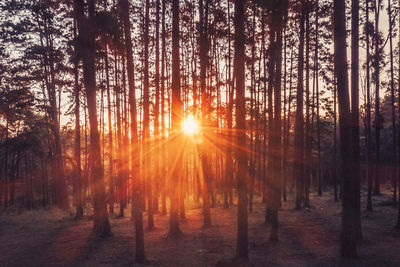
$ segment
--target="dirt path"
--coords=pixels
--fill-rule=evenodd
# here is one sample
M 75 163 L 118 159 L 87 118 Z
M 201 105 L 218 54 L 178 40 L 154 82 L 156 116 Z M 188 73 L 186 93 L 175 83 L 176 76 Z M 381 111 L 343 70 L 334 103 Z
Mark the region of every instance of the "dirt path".
M 312 208 L 299 211 L 293 210 L 293 201 L 284 203 L 280 212 L 280 242 L 276 244 L 268 243 L 269 227 L 264 224 L 264 204 L 255 203 L 253 212 L 249 218 L 249 263 L 244 265 L 255 266 L 400 266 L 400 232 L 393 228 L 396 218 L 396 209 L 389 206 L 376 206 L 374 213 L 363 213 L 362 219 L 364 238 L 361 242 L 359 251 L 360 259 L 356 261 L 341 260 L 339 256 L 340 212 L 342 204 L 333 202 L 328 192 L 322 197 L 312 195 Z M 76 222 L 71 215 L 57 210 L 25 212 L 21 214 L 0 214 L 0 266 L 7 266 L 130 266 L 134 264 L 134 244 L 133 227 L 129 218 L 117 219 L 111 216 L 113 236 L 105 239 L 95 239 L 91 233 L 92 222 L 89 217 Z M 189 209 L 186 214 L 186 219 L 180 223 L 184 235 L 178 239 L 164 238 L 168 228 L 168 217 L 159 215 L 155 217 L 156 230 L 145 230 L 145 244 L 150 266 L 203 266 L 228 265 L 235 254 L 236 240 L 236 207 L 225 210 L 221 208 L 212 209 L 213 227 L 203 230 L 201 209 Z M 382 203 L 389 197 L 384 195 L 375 199 L 375 203 Z

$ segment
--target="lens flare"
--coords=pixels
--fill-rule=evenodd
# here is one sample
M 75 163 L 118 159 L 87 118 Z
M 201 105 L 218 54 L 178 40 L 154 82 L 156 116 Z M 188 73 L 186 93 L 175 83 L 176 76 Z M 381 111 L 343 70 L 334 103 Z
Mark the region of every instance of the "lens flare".
M 199 129 L 199 125 L 197 120 L 191 115 L 185 119 L 182 124 L 182 128 L 183 132 L 187 135 L 193 135 L 197 133 Z

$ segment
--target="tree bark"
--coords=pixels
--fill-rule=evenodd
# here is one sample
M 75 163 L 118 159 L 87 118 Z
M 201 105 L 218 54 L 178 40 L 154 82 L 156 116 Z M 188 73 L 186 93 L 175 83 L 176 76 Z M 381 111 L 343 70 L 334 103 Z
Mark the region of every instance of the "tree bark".
M 153 197 L 153 210 L 156 214 L 159 210 L 158 206 L 158 200 L 160 184 L 160 155 L 161 151 L 160 146 L 161 145 L 160 138 L 160 72 L 159 74 L 160 65 L 159 58 L 160 60 L 159 35 L 160 13 L 160 1 L 156 0 L 155 4 L 156 6 L 156 23 L 155 28 L 156 26 L 155 32 L 156 30 L 155 37 L 155 75 L 155 104 L 154 111 L 155 115 L 154 124 L 154 128 L 155 162 L 154 188 Z
M 100 138 L 98 130 L 96 99 L 96 89 L 95 62 L 95 37 L 94 24 L 95 2 L 94 0 L 88 0 L 88 17 L 85 16 L 84 11 L 85 4 L 83 0 L 74 0 L 76 12 L 76 16 L 79 33 L 79 38 L 82 44 L 81 50 L 82 54 L 83 71 L 89 115 L 90 133 L 91 174 L 92 182 L 94 213 L 94 226 L 93 231 L 100 236 L 109 236 L 111 232 L 106 205 L 105 188 L 100 149 Z
M 367 120 L 366 134 L 367 144 L 367 181 L 368 185 L 367 204 L 367 211 L 372 211 L 372 192 L 373 188 L 372 165 L 373 164 L 372 157 L 372 149 L 373 149 L 372 145 L 371 124 L 371 108 L 370 85 L 370 44 L 369 39 L 370 41 L 369 32 L 367 28 L 366 30 L 366 80 L 367 86 L 366 84 L 367 98 L 366 112 Z M 369 0 L 366 0 L 366 23 L 369 23 Z
M 388 6 L 389 28 L 390 54 L 390 72 L 391 82 L 390 80 L 391 96 L 392 130 L 393 145 L 392 150 L 392 172 L 393 194 L 393 204 L 396 205 L 397 203 L 397 165 L 396 167 L 397 161 L 397 150 L 396 152 L 397 146 L 396 126 L 395 107 L 394 81 L 394 76 L 393 45 L 393 24 L 392 19 L 391 2 L 392 1 L 388 0 Z
M 79 74 L 79 62 L 77 59 L 74 63 L 74 80 L 75 114 L 75 130 L 74 151 L 75 171 L 74 180 L 75 178 L 74 189 L 74 196 L 76 208 L 76 213 L 75 217 L 79 218 L 83 217 L 83 203 L 82 188 L 81 165 L 81 153 L 80 122 L 80 97 Z M 77 35 L 76 23 L 76 19 L 74 19 L 74 38 L 77 38 L 76 33 Z M 78 45 L 74 45 L 75 53 L 78 49 Z
M 380 68 L 379 55 L 380 51 L 379 46 L 379 22 L 380 8 L 374 0 L 375 14 L 375 57 L 374 61 L 375 67 L 375 97 L 376 95 L 375 102 L 375 151 L 376 155 L 375 164 L 375 176 L 374 191 L 374 195 L 380 195 L 380 128 L 381 124 L 380 113 Z
M 121 18 L 124 24 L 125 48 L 127 63 L 127 71 L 129 91 L 130 114 L 131 120 L 131 124 L 130 128 L 131 132 L 131 141 L 132 153 L 131 157 L 132 161 L 131 163 L 132 167 L 132 213 L 135 226 L 135 242 L 136 254 L 135 261 L 142 264 L 145 260 L 144 237 L 143 227 L 142 202 L 142 195 L 140 182 L 139 163 L 138 161 L 140 157 L 137 129 L 137 111 L 136 106 L 135 83 L 134 68 L 131 33 L 131 26 L 129 16 L 130 5 L 128 0 L 119 0 Z
M 208 8 L 209 0 L 205 0 L 205 7 L 203 1 L 204 0 L 200 0 L 199 3 L 200 35 L 199 40 L 200 48 L 199 46 L 200 54 L 200 80 L 201 100 L 202 122 L 203 139 L 209 138 L 207 130 L 208 118 L 208 113 L 209 109 L 208 104 L 206 88 L 206 80 L 208 61 L 208 38 L 207 34 L 208 20 Z M 209 199 L 209 186 L 210 182 L 208 160 L 207 142 L 204 140 L 201 148 L 202 180 L 203 213 L 204 219 L 203 223 L 205 227 L 211 226 L 211 217 Z
M 362 238 L 361 225 L 361 215 L 360 192 L 360 148 L 359 125 L 359 0 L 352 0 L 352 19 L 351 21 L 352 25 L 351 48 L 351 111 L 353 143 L 353 153 L 354 189 L 355 206 L 354 223 L 354 229 L 358 238 Z
M 295 127 L 295 143 L 293 165 L 293 170 L 294 178 L 296 181 L 296 204 L 295 208 L 300 209 L 303 202 L 304 174 L 304 125 L 303 102 L 303 97 L 304 87 L 303 83 L 304 47 L 304 36 L 305 12 L 305 1 L 303 0 L 301 1 L 300 28 L 299 46 L 298 61 L 298 79 L 296 99 L 297 104 L 296 108 Z
M 181 115 L 180 77 L 179 36 L 179 0 L 173 0 L 172 3 L 172 85 L 172 92 L 171 129 L 175 132 L 175 136 L 170 136 L 169 161 L 170 161 L 169 165 L 171 169 L 170 186 L 170 215 L 169 236 L 174 237 L 180 235 L 181 233 L 178 214 L 179 208 L 179 176 L 182 157 L 181 153 L 175 153 L 180 150 L 181 145 L 179 136 L 181 135 L 180 129 Z
M 353 175 L 353 164 L 352 166 L 354 148 L 353 150 L 352 122 L 351 119 L 347 68 L 346 35 L 345 0 L 336 0 L 334 3 L 334 43 L 335 51 L 334 55 L 335 69 L 335 75 L 337 79 L 338 100 L 339 108 L 340 142 L 342 167 L 343 191 L 342 205 L 343 209 L 342 216 L 341 249 L 341 253 L 342 257 L 351 258 L 357 257 L 357 238 L 354 229 L 354 220 L 356 205 L 354 196 L 355 192 L 354 183 L 355 179 Z
M 245 85 L 245 33 L 244 29 L 245 15 L 245 0 L 235 0 L 235 67 L 236 89 L 236 133 L 238 152 L 237 151 L 238 159 L 237 187 L 238 191 L 238 228 L 236 255 L 237 258 L 248 258 L 248 234 L 247 187 L 247 158 L 246 151 L 242 148 L 246 147 L 246 118 Z

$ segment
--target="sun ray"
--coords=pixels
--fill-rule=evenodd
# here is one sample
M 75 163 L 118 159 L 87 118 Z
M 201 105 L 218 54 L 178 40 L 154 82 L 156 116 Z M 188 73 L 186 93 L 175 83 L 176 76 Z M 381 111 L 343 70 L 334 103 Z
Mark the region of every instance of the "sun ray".
M 192 136 L 198 133 L 199 131 L 199 124 L 197 120 L 191 115 L 190 114 L 187 118 L 182 121 L 182 129 L 185 134 L 185 135 Z

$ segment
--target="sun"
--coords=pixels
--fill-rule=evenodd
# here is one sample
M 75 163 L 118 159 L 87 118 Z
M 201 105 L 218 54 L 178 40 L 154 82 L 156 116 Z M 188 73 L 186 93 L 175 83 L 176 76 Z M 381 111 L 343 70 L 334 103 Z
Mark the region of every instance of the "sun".
M 189 135 L 193 135 L 197 133 L 199 129 L 199 124 L 197 120 L 191 115 L 190 116 L 183 120 L 182 125 L 182 129 L 184 133 L 184 134 Z

